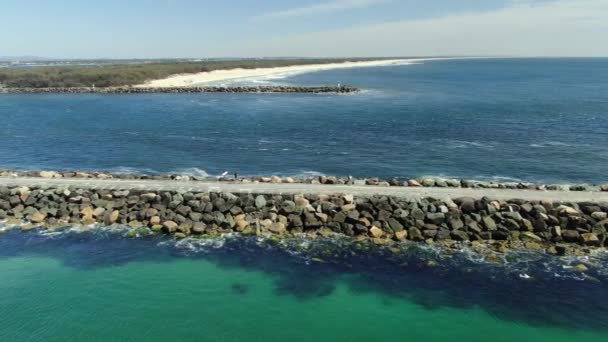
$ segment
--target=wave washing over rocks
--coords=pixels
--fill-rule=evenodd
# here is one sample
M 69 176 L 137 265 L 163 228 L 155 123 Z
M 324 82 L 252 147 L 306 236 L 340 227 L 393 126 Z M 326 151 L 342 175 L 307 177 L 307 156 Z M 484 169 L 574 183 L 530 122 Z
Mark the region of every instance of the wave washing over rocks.
M 4 93 L 17 94 L 51 94 L 56 93 L 79 94 L 89 93 L 102 94 L 134 94 L 157 93 L 164 93 L 168 94 L 175 93 L 354 93 L 359 91 L 357 88 L 349 86 L 319 86 L 315 87 L 301 86 L 285 86 L 276 85 L 272 86 L 231 86 L 227 87 L 221 86 L 195 87 L 108 87 L 104 88 L 90 87 L 68 87 L 64 88 L 60 87 L 48 88 L 0 88 L 0 94 Z
M 304 177 L 281 177 L 277 176 L 257 177 L 240 176 L 235 178 L 232 174 L 224 177 L 214 177 L 199 169 L 193 169 L 189 172 L 176 174 L 141 174 L 131 173 L 132 169 L 125 168 L 123 172 L 92 172 L 70 171 L 30 171 L 0 170 L 0 177 L 39 177 L 48 179 L 65 178 L 92 179 L 156 180 L 197 181 L 212 181 L 246 183 L 268 183 L 344 185 L 398 187 L 424 187 L 457 188 L 506 189 L 518 189 L 548 191 L 597 191 L 608 192 L 608 184 L 543 184 L 516 182 L 482 181 L 476 180 L 436 178 L 400 179 L 396 178 L 388 179 L 373 178 L 359 179 L 348 177 L 342 177 L 319 175 Z
M 464 245 L 490 258 L 499 259 L 497 255 L 513 249 L 523 249 L 541 251 L 549 254 L 583 256 L 607 246 L 608 203 L 578 203 L 541 201 L 476 199 L 467 197 L 440 200 L 432 198 L 406 199 L 387 196 L 356 197 L 349 194 L 272 195 L 268 194 L 100 189 L 83 189 L 75 187 L 13 186 L 0 188 L 0 220 L 5 220 L 5 227 L 19 227 L 23 230 L 40 229 L 51 232 L 66 226 L 83 225 L 127 226 L 131 236 L 166 233 L 177 239 L 213 237 L 231 233 L 264 237 L 278 240 L 295 237 L 313 238 L 344 237 L 357 241 L 365 241 L 378 245 L 387 245 L 409 241 L 452 249 L 461 249 Z
M 65 238 L 86 241 L 109 243 L 118 238 L 137 239 L 151 242 L 161 248 L 169 247 L 178 255 L 188 256 L 208 254 L 223 250 L 231 254 L 240 252 L 253 253 L 258 256 L 260 251 L 277 251 L 283 253 L 282 257 L 289 257 L 293 260 L 309 265 L 352 265 L 353 258 L 360 257 L 358 265 L 368 260 L 370 256 L 375 256 L 384 261 L 393 261 L 395 266 L 412 266 L 427 268 L 447 268 L 456 269 L 462 266 L 474 266 L 478 269 L 483 267 L 483 272 L 489 272 L 491 277 L 506 276 L 527 280 L 543 277 L 567 278 L 580 281 L 588 280 L 596 282 L 598 278 L 608 278 L 608 251 L 598 249 L 587 255 L 554 256 L 546 253 L 542 250 L 509 250 L 504 253 L 478 253 L 483 246 L 479 243 L 472 246 L 462 242 L 453 244 L 452 248 L 448 249 L 441 246 L 417 243 L 413 241 L 396 242 L 391 240 L 385 244 L 375 244 L 371 239 L 358 240 L 343 236 L 318 237 L 313 240 L 304 235 L 289 237 L 278 239 L 272 236 L 247 236 L 236 233 L 225 233 L 215 237 L 199 236 L 194 235 L 181 239 L 174 239 L 164 234 L 140 231 L 136 234 L 127 226 L 115 225 L 111 226 L 99 225 L 79 226 L 73 225 L 49 230 L 29 231 L 23 239 L 27 240 L 30 248 L 38 243 L 44 243 L 41 239 L 54 240 Z M 19 238 L 23 232 L 5 227 L 0 222 L 0 232 L 6 232 L 12 238 Z

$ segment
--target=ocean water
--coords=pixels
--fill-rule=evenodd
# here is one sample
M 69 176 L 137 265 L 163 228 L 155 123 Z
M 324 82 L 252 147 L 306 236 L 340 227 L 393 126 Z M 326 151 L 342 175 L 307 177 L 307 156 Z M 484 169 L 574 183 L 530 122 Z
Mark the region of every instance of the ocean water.
M 496 265 L 465 249 L 449 257 L 428 246 L 404 244 L 398 250 L 356 245 L 340 240 L 274 242 L 236 236 L 212 240 L 175 240 L 160 236 L 126 238 L 124 230 L 104 228 L 86 232 L 71 228 L 54 232 L 8 230 L 0 222 L 0 341 L 373 341 L 388 340 L 411 341 L 599 341 L 608 340 L 608 255 L 605 251 L 589 257 L 565 258 L 522 252 L 506 254 Z M 0 169 L 98 170 L 119 172 L 219 174 L 225 170 L 251 175 L 339 175 L 397 177 L 436 175 L 477 179 L 599 183 L 608 181 L 608 59 L 486 59 L 435 61 L 411 65 L 328 71 L 263 79 L 232 81 L 237 84 L 351 84 L 365 89 L 362 94 L 349 95 L 242 94 L 140 95 L 0 95 Z M 589 269 L 582 274 L 573 268 L 582 262 Z
M 382 249 L 357 249 L 338 241 L 320 241 L 312 244 L 296 241 L 284 246 L 262 240 L 234 237 L 221 240 L 184 240 L 177 242 L 162 237 L 122 238 L 121 233 L 104 231 L 82 232 L 70 231 L 53 235 L 31 232 L 9 231 L 0 238 L 0 340 L 5 341 L 241 341 L 351 341 L 412 340 L 441 341 L 452 340 L 485 341 L 490 337 L 496 341 L 601 341 L 608 339 L 608 289 L 607 254 L 590 259 L 568 260 L 532 254 L 507 257 L 504 265 L 484 263 L 465 251 L 448 258 L 431 249 L 412 245 L 397 253 Z M 586 276 L 573 271 L 571 265 L 580 261 L 590 265 Z
M 440 176 L 492 180 L 561 183 L 608 183 L 608 59 L 472 59 L 430 61 L 409 65 L 335 70 L 254 80 L 239 80 L 231 83 L 324 85 L 341 83 L 362 87 L 364 93 L 351 95 L 244 94 L 122 95 L 0 95 L 0 168 L 20 169 L 89 170 L 154 173 L 178 172 L 216 175 L 226 171 L 247 175 L 340 175 L 392 177 Z

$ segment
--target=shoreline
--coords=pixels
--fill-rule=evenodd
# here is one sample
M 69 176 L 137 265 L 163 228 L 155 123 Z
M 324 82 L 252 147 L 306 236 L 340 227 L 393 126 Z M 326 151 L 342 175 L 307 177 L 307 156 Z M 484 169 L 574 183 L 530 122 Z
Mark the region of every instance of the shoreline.
M 434 60 L 441 60 L 449 58 L 414 58 L 410 59 L 399 59 L 368 61 L 344 62 L 338 63 L 301 65 L 282 67 L 250 69 L 236 69 L 218 70 L 193 74 L 183 74 L 171 76 L 163 79 L 152 80 L 134 87 L 191 87 L 216 82 L 255 78 L 266 78 L 279 77 L 283 75 L 287 75 L 314 72 L 327 70 L 351 68 L 415 64 L 413 63 Z

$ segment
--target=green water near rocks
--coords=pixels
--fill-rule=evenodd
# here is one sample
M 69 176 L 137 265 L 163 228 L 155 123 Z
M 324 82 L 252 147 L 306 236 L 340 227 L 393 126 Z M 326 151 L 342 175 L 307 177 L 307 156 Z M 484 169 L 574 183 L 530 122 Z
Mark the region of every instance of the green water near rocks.
M 549 326 L 532 326 L 525 323 L 498 319 L 478 308 L 462 309 L 444 307 L 429 309 L 406 299 L 375 292 L 358 292 L 353 290 L 346 275 L 336 279 L 335 289 L 325 295 L 303 298 L 276 291 L 275 275 L 242 267 L 225 267 L 205 259 L 171 258 L 157 262 L 138 261 L 87 269 L 69 266 L 53 257 L 26 256 L 0 257 L 0 341 L 161 341 L 165 340 L 188 341 L 361 341 L 369 340 L 432 341 L 460 340 L 467 341 L 602 341 L 608 338 L 607 332 L 591 330 L 573 330 Z

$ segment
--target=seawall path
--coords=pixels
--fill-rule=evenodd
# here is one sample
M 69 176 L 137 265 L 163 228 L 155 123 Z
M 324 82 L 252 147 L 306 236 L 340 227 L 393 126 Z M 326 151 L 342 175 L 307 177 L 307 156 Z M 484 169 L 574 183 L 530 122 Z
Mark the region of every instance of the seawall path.
M 10 187 L 17 186 L 40 187 L 66 187 L 70 186 L 85 189 L 126 189 L 160 191 L 220 192 L 243 193 L 288 194 L 350 194 L 360 197 L 368 197 L 376 195 L 381 195 L 397 197 L 405 199 L 434 198 L 440 199 L 445 198 L 471 197 L 476 199 L 486 197 L 499 200 L 518 199 L 531 201 L 598 202 L 608 202 L 608 192 L 586 191 L 547 191 L 516 189 L 453 188 L 423 187 L 394 187 L 363 185 L 335 185 L 294 183 L 290 184 L 225 182 L 160 180 L 89 179 L 68 179 L 64 178 L 48 179 L 34 177 L 26 178 L 0 177 L 0 186 Z

